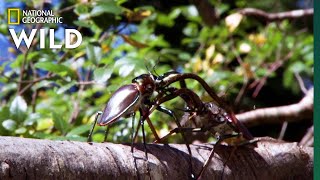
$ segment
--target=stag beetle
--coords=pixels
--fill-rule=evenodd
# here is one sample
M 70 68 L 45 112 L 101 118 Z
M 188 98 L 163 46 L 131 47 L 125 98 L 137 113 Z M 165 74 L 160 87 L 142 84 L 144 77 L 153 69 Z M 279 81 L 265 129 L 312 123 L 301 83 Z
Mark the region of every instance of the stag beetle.
M 109 125 L 117 120 L 121 117 L 128 117 L 132 116 L 134 120 L 136 110 L 139 110 L 141 114 L 144 114 L 148 105 L 148 100 L 152 94 L 155 89 L 155 77 L 150 74 L 144 74 L 137 77 L 132 80 L 132 84 L 122 86 L 112 94 L 112 95 L 103 112 L 97 115 L 95 121 L 91 130 L 89 134 L 88 141 L 91 141 L 91 138 L 95 123 L 98 123 L 98 125 L 103 126 Z M 158 137 L 152 125 L 149 124 L 152 131 L 158 140 Z M 98 116 L 101 114 L 101 118 L 99 120 Z M 149 119 L 148 122 L 149 123 Z
M 139 127 L 142 126 L 143 141 L 145 150 L 145 156 L 148 160 L 145 137 L 144 126 L 144 120 L 147 120 L 149 126 L 156 139 L 156 140 L 160 140 L 149 118 L 150 112 L 151 107 L 154 106 L 154 101 L 150 100 L 154 92 L 158 92 L 158 95 L 154 99 L 156 100 L 171 92 L 171 87 L 160 88 L 162 87 L 156 85 L 158 77 L 150 73 L 148 74 L 143 74 L 133 79 L 131 84 L 122 86 L 112 94 L 103 112 L 98 114 L 95 119 L 94 123 L 88 137 L 88 142 L 90 142 L 95 124 L 97 123 L 98 125 L 103 126 L 109 125 L 116 121 L 122 117 L 126 118 L 132 116 L 132 132 L 134 128 L 134 123 L 135 113 L 138 109 L 140 113 L 140 121 L 138 125 L 137 130 L 138 132 Z M 170 110 L 163 107 L 158 104 L 154 108 L 169 115 L 174 118 L 176 123 L 178 127 L 181 127 L 173 112 Z M 182 132 L 182 136 L 186 144 L 188 151 L 190 155 L 190 170 L 193 172 L 192 166 L 191 160 L 192 156 L 190 148 L 186 138 Z M 132 133 L 132 141 L 131 152 L 133 152 L 133 143 L 136 137 L 137 133 L 136 131 L 135 135 Z M 184 81 L 180 81 L 180 86 L 182 87 L 186 86 Z M 193 173 L 190 176 L 194 177 Z M 101 118 L 99 119 L 100 114 Z
M 157 134 L 148 116 L 156 109 L 166 113 L 175 118 L 178 127 L 170 132 L 169 135 L 175 132 L 181 132 L 185 141 L 187 142 L 183 132 L 187 131 L 191 128 L 182 128 L 180 124 L 173 115 L 173 112 L 160 106 L 160 104 L 176 97 L 180 96 L 187 104 L 188 111 L 200 117 L 205 116 L 212 116 L 204 118 L 211 120 L 210 122 L 205 122 L 203 126 L 197 131 L 213 131 L 215 135 L 219 134 L 217 143 L 230 137 L 229 132 L 237 132 L 236 136 L 242 136 L 246 139 L 252 139 L 252 137 L 248 131 L 235 117 L 233 113 L 229 108 L 216 94 L 204 80 L 198 76 L 190 73 L 182 74 L 175 72 L 168 72 L 161 76 L 156 76 L 150 73 L 141 75 L 133 79 L 131 84 L 120 87 L 111 97 L 100 119 L 96 118 L 98 125 L 108 125 L 122 117 L 134 117 L 137 110 L 140 112 L 140 122 L 137 131 L 141 125 L 142 127 L 144 146 L 146 151 L 144 128 L 143 124 L 145 119 L 146 119 L 152 131 L 156 138 L 156 142 L 162 141 Z M 193 79 L 199 82 L 210 96 L 211 96 L 214 102 L 210 103 L 203 103 L 197 95 L 192 91 L 186 88 L 184 81 L 186 79 Z M 180 89 L 170 87 L 171 84 L 180 81 Z M 151 98 L 154 92 L 159 93 L 152 101 Z M 190 155 L 192 154 L 188 143 L 186 143 Z M 88 140 L 91 140 L 92 129 L 90 132 Z M 204 167 L 200 174 L 200 177 L 207 163 L 206 162 Z M 193 127 L 191 131 L 196 131 Z M 145 156 L 147 157 L 147 153 L 145 150 Z M 211 154 L 213 155 L 213 150 Z

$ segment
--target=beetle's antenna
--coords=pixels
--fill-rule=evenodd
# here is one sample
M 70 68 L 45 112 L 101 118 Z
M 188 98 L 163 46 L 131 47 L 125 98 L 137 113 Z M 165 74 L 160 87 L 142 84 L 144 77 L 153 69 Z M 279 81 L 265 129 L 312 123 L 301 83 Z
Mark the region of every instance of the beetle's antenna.
M 156 76 L 158 76 L 160 75 L 156 72 L 155 67 L 159 64 L 160 60 L 160 56 L 159 56 L 155 64 L 152 69 Z
M 147 70 L 149 74 L 152 74 L 148 66 L 147 67 L 147 63 L 146 59 L 144 59 L 144 63 Z

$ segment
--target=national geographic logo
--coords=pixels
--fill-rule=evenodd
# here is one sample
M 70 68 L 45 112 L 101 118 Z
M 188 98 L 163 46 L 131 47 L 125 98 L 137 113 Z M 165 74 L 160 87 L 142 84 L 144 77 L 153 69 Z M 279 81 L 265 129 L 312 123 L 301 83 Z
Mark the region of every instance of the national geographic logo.
M 8 25 L 19 25 L 20 23 L 20 12 L 21 12 L 19 8 L 9 8 L 7 9 L 8 19 Z
M 51 49 L 61 49 L 64 44 L 66 49 L 72 49 L 76 48 L 81 45 L 82 41 L 82 35 L 78 30 L 74 29 L 65 29 L 63 43 L 61 44 L 56 44 L 55 39 L 55 29 L 50 29 L 43 25 L 42 28 L 38 29 L 37 28 L 24 30 L 24 27 L 22 30 L 17 28 L 11 27 L 9 25 L 9 32 L 12 38 L 17 49 L 19 49 L 23 40 L 25 45 L 29 49 L 36 35 L 39 39 L 39 48 L 43 49 L 47 47 Z M 62 24 L 62 17 L 55 16 L 52 10 L 22 10 L 18 8 L 7 8 L 8 21 L 8 25 L 30 24 Z M 47 40 L 50 43 L 46 43 Z
M 8 19 L 8 25 L 18 25 L 20 24 L 20 20 L 23 24 L 59 24 L 63 23 L 62 21 L 62 17 L 59 17 L 55 16 L 52 10 L 21 10 L 18 8 L 9 8 L 7 9 Z

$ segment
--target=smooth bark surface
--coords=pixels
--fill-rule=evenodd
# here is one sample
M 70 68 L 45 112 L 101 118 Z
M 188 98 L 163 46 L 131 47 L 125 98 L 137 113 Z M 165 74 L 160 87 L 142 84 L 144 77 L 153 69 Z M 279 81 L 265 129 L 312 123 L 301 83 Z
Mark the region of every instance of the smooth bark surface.
M 1 165 L 0 172 L 0 179 L 116 179 L 149 179 L 149 175 L 154 179 L 188 179 L 190 174 L 188 154 L 185 145 L 175 144 L 164 145 L 162 144 L 148 144 L 148 162 L 144 158 L 143 145 L 139 144 L 135 144 L 134 158 L 132 155 L 130 145 L 106 143 L 92 143 L 65 141 L 60 141 L 42 140 L 11 137 L 0 137 L 0 161 Z M 263 138 L 257 143 L 239 147 L 235 150 L 233 155 L 229 158 L 234 147 L 229 147 L 222 145 L 216 147 L 216 152 L 204 174 L 202 179 L 222 179 L 291 179 L 296 178 L 311 179 L 313 171 L 313 148 L 309 147 L 300 147 L 295 143 L 287 143 L 281 142 L 268 138 Z M 193 156 L 192 161 L 193 169 L 197 175 L 200 172 L 203 162 L 207 159 L 212 148 L 211 144 L 201 145 L 191 145 Z M 147 166 L 150 170 L 150 174 L 147 173 Z

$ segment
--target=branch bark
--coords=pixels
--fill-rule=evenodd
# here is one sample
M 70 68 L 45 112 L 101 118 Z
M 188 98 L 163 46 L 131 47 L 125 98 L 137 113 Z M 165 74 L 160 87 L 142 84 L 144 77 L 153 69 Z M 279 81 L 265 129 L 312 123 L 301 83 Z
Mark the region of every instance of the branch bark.
M 311 119 L 313 116 L 313 93 L 314 95 L 313 88 L 308 91 L 308 92 L 304 98 L 299 102 L 295 104 L 283 106 L 266 108 L 263 108 L 235 115 L 242 123 L 248 127 L 250 127 L 263 124 L 282 123 L 286 121 L 289 122 L 295 122 L 304 119 Z
M 285 12 L 273 13 L 269 13 L 259 9 L 251 8 L 245 8 L 239 11 L 242 14 L 246 16 L 252 16 L 263 20 L 264 21 L 270 22 L 275 21 L 280 21 L 286 19 L 293 19 L 310 16 L 313 16 L 314 11 L 313 8 L 307 9 L 302 9 L 289 11 Z
M 150 171 L 151 179 L 188 179 L 190 173 L 189 168 L 189 156 L 185 145 L 173 144 L 166 145 L 160 144 L 147 144 L 149 160 L 144 160 L 143 144 L 135 144 L 135 150 L 133 156 L 130 151 L 130 146 L 123 144 L 101 143 L 90 143 L 67 141 L 58 141 L 29 139 L 13 137 L 0 137 L 0 161 L 1 165 L 0 172 L 0 179 L 116 179 L 150 179 L 147 170 L 147 164 Z M 273 178 L 280 179 L 312 179 L 313 175 L 313 148 L 309 147 L 300 147 L 295 143 L 288 143 L 282 142 L 269 138 L 261 138 L 259 142 L 255 146 L 252 144 L 245 146 L 238 147 L 230 157 L 231 151 L 235 148 L 222 145 L 216 146 L 216 152 L 209 165 L 203 175 L 203 179 L 269 179 Z M 195 173 L 199 173 L 204 162 L 208 157 L 213 145 L 205 144 L 191 145 L 193 155 L 192 162 Z

